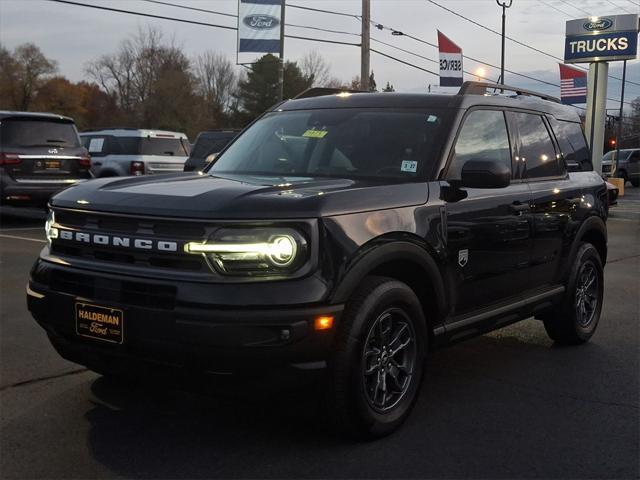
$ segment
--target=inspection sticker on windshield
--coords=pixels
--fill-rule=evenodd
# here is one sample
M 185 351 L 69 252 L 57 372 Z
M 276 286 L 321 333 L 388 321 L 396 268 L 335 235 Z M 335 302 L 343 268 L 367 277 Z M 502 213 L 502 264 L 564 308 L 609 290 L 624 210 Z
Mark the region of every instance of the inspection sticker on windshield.
M 302 136 L 304 137 L 317 138 L 323 138 L 327 135 L 328 131 L 324 130 L 320 130 L 310 129 L 306 131 L 305 131 Z
M 401 171 L 404 172 L 410 172 L 415 173 L 417 170 L 417 161 L 403 160 L 401 166 Z

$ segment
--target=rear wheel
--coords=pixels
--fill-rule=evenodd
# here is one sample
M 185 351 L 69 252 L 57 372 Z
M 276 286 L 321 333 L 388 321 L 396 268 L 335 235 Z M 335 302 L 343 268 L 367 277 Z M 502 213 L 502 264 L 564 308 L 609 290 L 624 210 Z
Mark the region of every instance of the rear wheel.
M 623 179 L 623 186 L 626 185 L 626 184 L 628 180 L 628 175 L 626 171 L 625 170 L 621 170 L 617 175 L 617 177 Z
M 404 283 L 385 277 L 368 277 L 348 302 L 337 333 L 335 354 L 330 363 L 329 413 L 337 428 L 360 438 L 376 438 L 389 434 L 399 427 L 409 414 L 416 400 L 422 377 L 426 347 L 426 333 L 424 316 L 420 302 L 412 290 Z
M 594 246 L 584 242 L 579 248 L 572 269 L 563 302 L 553 311 L 545 315 L 543 319 L 545 328 L 551 339 L 560 344 L 573 345 L 584 343 L 589 340 L 594 333 L 599 322 L 603 302 L 604 280 L 602 264 L 599 254 Z
M 635 187 L 639 187 L 640 185 L 640 178 L 634 178 L 630 180 L 632 185 Z

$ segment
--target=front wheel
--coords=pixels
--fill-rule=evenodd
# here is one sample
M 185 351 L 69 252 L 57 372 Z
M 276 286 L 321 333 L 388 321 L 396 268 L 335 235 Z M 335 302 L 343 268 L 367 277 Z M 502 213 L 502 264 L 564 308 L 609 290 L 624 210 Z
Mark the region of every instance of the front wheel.
M 598 252 L 594 246 L 584 242 L 578 249 L 568 282 L 564 300 L 554 311 L 544 316 L 543 320 L 545 328 L 550 338 L 559 344 L 572 345 L 580 344 L 589 340 L 596 330 L 599 321 L 603 303 L 604 279 L 602 263 Z
M 336 338 L 336 349 L 330 364 L 329 413 L 337 428 L 360 438 L 378 438 L 389 434 L 399 427 L 409 414 L 416 400 L 422 377 L 426 348 L 426 325 L 421 305 L 414 292 L 404 283 L 385 277 L 368 277 L 349 301 L 342 318 Z

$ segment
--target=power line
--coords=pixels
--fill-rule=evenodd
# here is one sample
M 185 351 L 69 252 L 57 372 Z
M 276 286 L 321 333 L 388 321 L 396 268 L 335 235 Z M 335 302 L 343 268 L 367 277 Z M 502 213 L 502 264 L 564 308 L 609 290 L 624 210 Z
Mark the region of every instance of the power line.
M 372 48 L 371 47 L 370 51 L 398 62 L 412 67 L 423 71 L 431 74 L 435 76 L 439 76 L 439 74 L 425 68 L 416 65 L 406 61 L 400 59 L 379 51 Z
M 221 15 L 237 19 L 238 15 L 211 10 L 193 7 L 157 0 L 142 0 L 147 2 L 189 10 L 193 10 L 206 13 Z M 356 36 L 361 36 L 356 33 L 339 30 L 328 29 L 324 28 L 290 23 L 285 23 L 286 26 L 307 29 L 332 33 Z
M 354 18 L 358 19 L 362 18 L 358 15 L 341 12 L 332 11 L 323 9 L 309 7 L 287 3 L 287 7 L 305 10 L 318 12 Z
M 139 16 L 159 19 L 172 21 L 203 26 L 237 31 L 237 27 L 228 26 L 177 18 L 145 13 L 102 6 L 82 3 L 69 0 L 50 0 L 48 1 L 59 3 L 72 5 L 120 13 L 135 15 Z M 302 40 L 353 46 L 360 46 L 360 43 L 354 43 L 308 37 L 285 34 L 285 37 Z
M 577 6 L 565 0 L 558 0 L 558 1 L 582 12 L 589 16 L 592 16 L 592 13 L 583 9 L 583 8 Z
M 393 33 L 402 35 L 419 42 L 430 46 L 437 49 L 437 45 L 415 36 L 402 32 L 391 27 L 385 26 L 379 23 L 372 22 L 379 30 L 389 30 Z M 554 87 L 560 88 L 559 84 L 537 78 L 505 68 L 505 72 L 524 78 Z M 372 40 L 404 52 L 429 61 L 435 63 L 439 63 L 438 61 L 388 43 L 372 37 Z M 495 69 L 500 69 L 500 67 L 476 58 L 465 55 L 462 56 L 464 58 Z M 477 74 L 465 70 L 464 73 L 479 77 Z M 606 99 L 618 103 L 621 101 L 611 98 Z M 623 102 L 624 104 L 631 105 L 631 102 Z M 504 84 L 504 79 L 501 80 Z
M 216 11 L 205 9 L 183 5 L 178 5 L 158 0 L 142 0 L 151 3 L 158 4 L 162 5 L 181 8 L 189 10 L 209 13 L 235 18 L 237 18 L 237 15 L 229 13 Z
M 555 10 L 567 16 L 571 17 L 575 16 L 571 14 L 543 0 L 540 0 L 542 4 Z
M 628 13 L 634 13 L 636 12 L 631 12 L 623 7 L 616 4 L 613 1 L 609 0 L 605 0 L 609 3 L 617 8 L 619 8 L 623 10 Z
M 445 6 L 440 4 L 434 0 L 424 0 L 450 13 L 494 34 L 501 36 L 501 33 L 463 15 Z M 546 56 L 562 62 L 565 60 L 561 58 L 544 51 L 520 41 L 509 36 L 504 37 L 517 44 Z M 634 82 L 627 80 L 627 83 L 640 86 L 640 83 Z M 610 75 L 608 76 L 617 80 L 622 80 L 621 78 Z M 576 67 L 582 70 L 587 70 L 583 68 Z

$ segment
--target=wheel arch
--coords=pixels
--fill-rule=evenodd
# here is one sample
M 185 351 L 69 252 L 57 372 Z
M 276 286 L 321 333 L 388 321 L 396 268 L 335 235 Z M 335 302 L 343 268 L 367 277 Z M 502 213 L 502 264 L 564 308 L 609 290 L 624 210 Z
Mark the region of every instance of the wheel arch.
M 388 241 L 384 244 L 371 248 L 359 258 L 347 272 L 339 283 L 332 296 L 332 303 L 346 303 L 365 277 L 372 275 L 389 277 L 407 284 L 414 292 L 422 305 L 427 323 L 427 329 L 429 336 L 433 335 L 433 330 L 442 322 L 446 308 L 446 294 L 441 272 L 435 259 L 435 254 L 428 251 L 425 246 L 405 240 L 399 241 Z M 368 244 L 359 249 L 367 251 Z
M 605 222 L 599 217 L 595 216 L 591 216 L 585 220 L 578 230 L 571 252 L 570 258 L 574 258 L 581 242 L 586 242 L 592 244 L 599 253 L 603 266 L 606 264 L 607 256 L 607 231 Z

